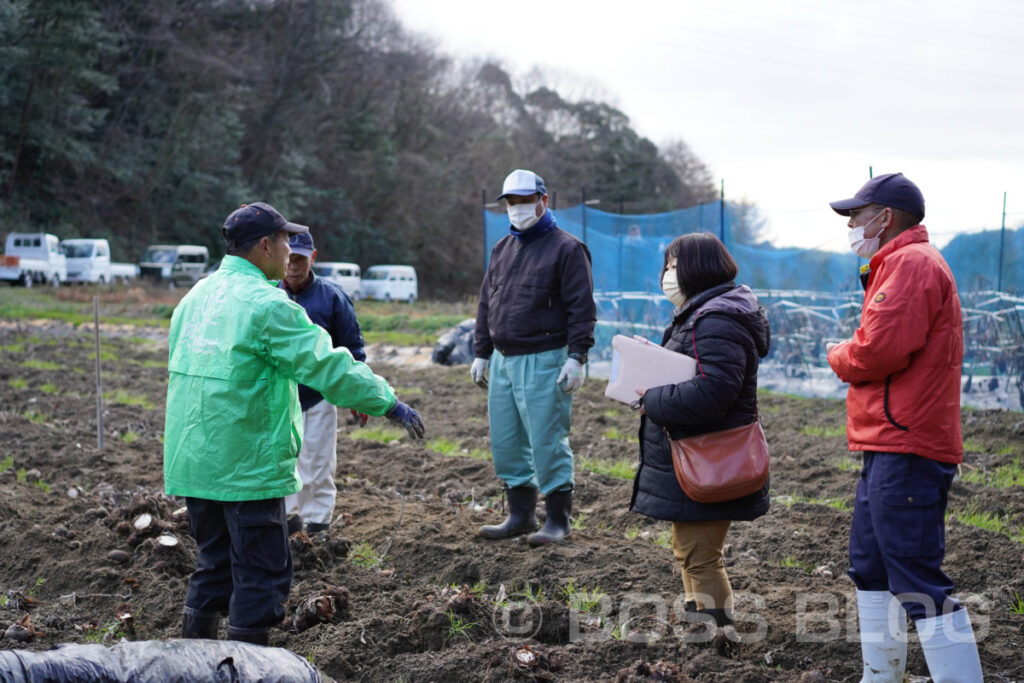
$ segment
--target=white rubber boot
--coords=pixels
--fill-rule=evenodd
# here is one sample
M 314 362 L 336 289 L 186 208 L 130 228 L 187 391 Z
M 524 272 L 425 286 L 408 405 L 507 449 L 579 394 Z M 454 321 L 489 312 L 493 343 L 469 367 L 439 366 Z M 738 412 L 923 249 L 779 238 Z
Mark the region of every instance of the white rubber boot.
M 980 683 L 983 679 L 981 665 L 974 632 L 966 609 L 961 609 L 936 617 L 919 620 L 915 622 L 929 672 L 934 683 Z
M 863 662 L 863 672 L 861 683 L 902 683 L 906 666 L 907 640 L 906 625 L 906 612 L 892 594 L 888 591 L 865 591 L 857 590 L 858 614 Z

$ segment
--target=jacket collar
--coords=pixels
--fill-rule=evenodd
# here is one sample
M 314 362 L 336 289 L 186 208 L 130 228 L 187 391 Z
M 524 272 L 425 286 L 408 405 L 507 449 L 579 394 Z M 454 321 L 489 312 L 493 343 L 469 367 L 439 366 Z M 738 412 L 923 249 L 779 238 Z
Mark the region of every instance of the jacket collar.
M 872 271 L 875 271 L 888 255 L 905 246 L 915 243 L 928 243 L 929 239 L 927 231 L 923 223 L 906 230 L 882 247 L 870 260 L 869 264 Z
M 278 281 L 268 280 L 261 270 L 245 258 L 231 255 L 226 255 L 222 260 L 220 268 L 226 271 L 234 272 L 248 276 L 253 276 L 277 286 Z

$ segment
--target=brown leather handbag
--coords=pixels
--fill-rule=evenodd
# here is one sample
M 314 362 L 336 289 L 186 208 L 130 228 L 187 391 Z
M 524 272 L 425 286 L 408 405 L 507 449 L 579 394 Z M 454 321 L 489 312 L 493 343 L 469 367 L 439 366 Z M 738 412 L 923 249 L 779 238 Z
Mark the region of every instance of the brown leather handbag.
M 716 503 L 738 499 L 760 490 L 766 483 L 769 472 L 769 452 L 767 442 L 757 414 L 754 421 L 747 425 L 675 440 L 664 430 L 670 444 L 674 471 L 679 485 L 689 498 L 700 503 Z M 693 340 L 694 357 L 702 379 L 704 375 L 697 352 L 694 325 Z
M 769 471 L 769 454 L 767 442 L 759 420 L 755 419 L 750 425 L 678 439 L 670 439 L 673 466 L 678 483 L 689 498 L 700 503 L 715 503 L 738 499 L 760 490 L 767 480 Z

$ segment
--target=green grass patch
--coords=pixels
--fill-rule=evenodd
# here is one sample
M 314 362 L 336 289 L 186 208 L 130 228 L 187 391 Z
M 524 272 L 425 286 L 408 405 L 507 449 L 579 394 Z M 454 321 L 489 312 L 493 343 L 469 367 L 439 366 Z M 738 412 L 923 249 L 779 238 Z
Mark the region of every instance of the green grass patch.
M 570 529 L 578 531 L 585 529 L 586 525 L 587 515 L 583 513 L 578 514 L 570 517 Z
M 395 393 L 400 396 L 417 395 L 421 395 L 425 393 L 424 389 L 420 387 L 402 387 L 404 388 L 395 389 Z
M 972 501 L 965 507 L 961 509 L 948 509 L 946 513 L 946 523 L 955 520 L 961 523 L 1007 536 L 1012 541 L 1024 545 L 1024 528 L 1014 524 L 1009 516 L 996 514 L 980 510 L 976 503 Z
M 813 564 L 799 560 L 793 556 L 787 556 L 777 560 L 770 561 L 774 566 L 798 568 L 807 574 L 811 574 L 815 568 Z
M 131 430 L 128 430 L 119 438 L 126 443 L 132 443 L 138 439 L 139 435 L 135 432 Z
M 45 423 L 48 419 L 46 415 L 33 409 L 29 409 L 22 414 L 26 419 L 33 423 L 37 424 L 41 424 Z
M 106 392 L 102 395 L 105 402 L 130 406 L 139 406 L 146 410 L 153 410 L 157 406 L 144 395 L 132 394 L 122 389 L 118 389 L 112 392 Z
M 147 359 L 138 364 L 145 368 L 166 369 L 167 367 L 167 360 L 153 360 Z
M 449 609 L 447 613 L 449 624 L 445 637 L 446 644 L 457 637 L 463 637 L 469 640 L 469 631 L 478 624 L 466 621 Z
M 1022 458 L 1018 455 L 1013 461 L 990 469 L 972 469 L 965 472 L 962 477 L 963 482 L 979 484 L 990 487 L 1003 489 L 1018 486 L 1024 486 L 1024 466 L 1022 466 Z
M 1011 600 L 1009 608 L 1009 611 L 1018 614 L 1024 614 L 1024 598 L 1019 593 L 1015 592 L 1014 596 Z
M 383 443 L 388 443 L 400 439 L 406 433 L 393 428 L 381 426 L 367 427 L 347 432 L 349 438 L 357 440 L 366 440 L 375 441 Z
M 427 449 L 444 456 L 451 457 L 466 457 L 479 460 L 491 461 L 491 455 L 489 452 L 479 449 L 470 449 L 463 447 L 460 443 L 444 438 L 439 438 L 426 441 L 425 445 Z
M 662 530 L 653 540 L 654 543 L 659 546 L 669 550 L 673 550 L 673 543 L 672 528 L 669 527 Z
M 54 384 L 50 382 L 47 382 L 39 386 L 40 391 L 47 394 L 56 394 L 58 391 L 58 387 Z
M 570 578 L 567 584 L 561 588 L 562 594 L 569 608 L 578 612 L 588 613 L 599 610 L 601 605 L 602 600 L 607 595 L 597 586 L 589 589 L 584 587 L 576 587 L 574 580 Z
M 35 480 L 32 485 L 38 488 L 48 494 L 51 490 L 51 486 L 42 480 Z
M 603 416 L 610 419 L 615 419 L 626 416 L 625 414 L 617 410 L 610 409 L 602 412 Z
M 603 432 L 603 437 L 610 440 L 619 440 L 631 443 L 638 443 L 639 441 L 637 435 L 633 433 L 621 430 L 615 427 L 611 427 Z
M 845 426 L 817 426 L 809 425 L 801 428 L 801 434 L 820 437 L 839 437 L 847 435 Z
M 21 366 L 34 369 L 54 371 L 62 369 L 61 365 L 54 362 L 35 359 L 30 358 L 22 362 Z
M 13 467 L 14 461 L 14 457 L 11 455 L 5 455 L 0 461 L 0 473 L 6 472 Z
M 364 541 L 354 544 L 351 548 L 347 557 L 348 562 L 357 566 L 369 569 L 374 569 L 382 566 L 387 558 L 376 550 L 370 543 Z
M 114 362 L 118 360 L 119 356 L 115 351 L 101 347 L 100 352 L 100 357 L 101 363 Z M 94 350 L 87 355 L 88 359 L 95 360 L 96 355 Z
M 629 540 L 634 540 L 638 538 L 640 533 L 639 527 L 634 526 L 632 527 L 628 527 L 624 533 L 624 537 Z
M 788 495 L 779 495 L 771 497 L 773 502 L 789 507 L 795 504 L 800 503 L 825 506 L 844 511 L 852 511 L 852 507 L 847 498 L 829 498 L 811 497 Z
M 445 456 L 452 456 L 457 455 L 460 448 L 460 444 L 445 438 L 438 438 L 426 441 L 425 446 L 429 450 Z
M 8 382 L 11 387 L 15 389 L 23 389 L 27 387 L 27 380 L 23 378 L 11 378 Z
M 620 479 L 633 480 L 636 471 L 637 463 L 631 459 L 608 460 L 580 457 L 577 462 L 577 467 L 582 470 L 586 470 L 598 474 Z
M 0 352 L 13 353 L 20 353 L 24 352 L 24 344 L 18 342 L 5 345 L 0 345 Z
M 845 472 L 859 472 L 862 468 L 862 463 L 854 458 L 847 456 L 842 456 L 835 463 L 836 468 Z

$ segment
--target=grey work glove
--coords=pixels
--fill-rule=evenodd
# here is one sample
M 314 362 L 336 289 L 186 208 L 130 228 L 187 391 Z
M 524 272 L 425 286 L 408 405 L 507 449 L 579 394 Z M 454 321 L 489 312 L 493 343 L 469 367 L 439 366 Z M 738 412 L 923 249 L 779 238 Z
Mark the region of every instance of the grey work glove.
M 392 409 L 385 414 L 386 419 L 405 428 L 412 439 L 422 439 L 425 433 L 425 429 L 423 421 L 419 413 L 414 409 L 399 400 L 395 404 Z
M 489 360 L 482 358 L 475 358 L 470 369 L 470 374 L 473 382 L 483 389 L 488 387 L 487 371 L 489 366 Z
M 572 358 L 568 358 L 562 367 L 559 375 L 556 381 L 557 384 L 565 383 L 563 390 L 565 393 L 570 394 L 579 389 L 584 384 L 584 372 L 582 364 Z

